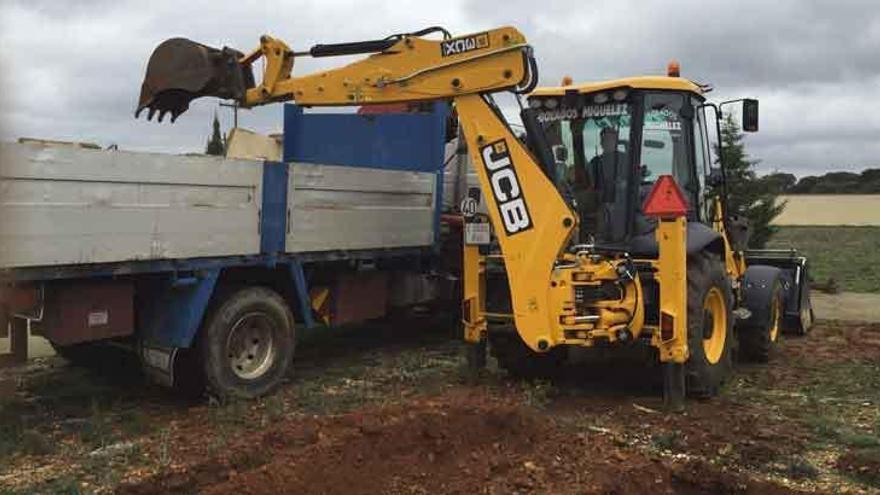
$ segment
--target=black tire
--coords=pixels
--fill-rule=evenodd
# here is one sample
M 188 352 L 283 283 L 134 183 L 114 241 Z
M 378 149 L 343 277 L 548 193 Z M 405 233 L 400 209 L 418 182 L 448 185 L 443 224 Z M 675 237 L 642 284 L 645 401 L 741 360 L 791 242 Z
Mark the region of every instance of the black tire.
M 215 303 L 201 330 L 197 345 L 197 355 L 208 393 L 222 400 L 236 398 L 251 399 L 268 394 L 278 387 L 288 372 L 295 348 L 294 320 L 291 311 L 283 298 L 273 290 L 263 287 L 249 287 L 221 294 Z
M 495 358 L 500 369 L 504 370 L 511 378 L 528 380 L 537 379 L 547 379 L 555 377 L 559 372 L 566 359 L 565 348 L 557 347 L 545 353 L 538 353 L 529 348 L 522 340 L 516 330 L 506 331 L 490 332 L 489 341 L 490 354 Z
M 808 295 L 801 304 L 803 308 L 801 311 L 799 316 L 788 321 L 783 329 L 787 335 L 788 334 L 798 336 L 806 336 L 810 331 L 815 320 L 815 315 L 811 305 L 811 301 Z
M 765 363 L 769 361 L 771 350 L 778 340 L 782 333 L 784 304 L 782 286 L 780 281 L 777 277 L 774 281 L 770 292 L 769 311 L 766 320 L 756 325 L 745 324 L 738 328 L 738 337 L 740 345 L 739 351 L 743 360 L 747 361 Z
M 685 375 L 687 395 L 704 398 L 717 395 L 721 386 L 731 373 L 734 343 L 732 304 L 733 300 L 730 282 L 726 275 L 723 263 L 716 255 L 708 252 L 701 252 L 689 257 L 687 269 L 688 289 L 687 317 L 689 358 L 685 365 Z M 719 304 L 723 303 L 723 309 L 717 310 L 723 313 L 726 322 L 719 323 L 718 330 L 723 330 L 723 342 L 708 353 L 704 345 L 704 338 L 708 332 L 710 342 L 715 335 L 713 329 L 716 316 L 712 310 L 705 307 L 711 292 L 713 300 Z

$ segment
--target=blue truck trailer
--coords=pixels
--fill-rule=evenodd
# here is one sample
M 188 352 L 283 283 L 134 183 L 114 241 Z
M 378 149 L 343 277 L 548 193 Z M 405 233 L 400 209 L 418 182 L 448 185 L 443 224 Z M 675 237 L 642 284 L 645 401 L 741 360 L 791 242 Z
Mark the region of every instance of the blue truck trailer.
M 13 353 L 21 358 L 22 332 L 29 320 L 63 357 L 87 360 L 95 344 L 110 342 L 135 349 L 146 372 L 162 384 L 173 385 L 195 372 L 216 396 L 254 397 L 271 392 L 286 374 L 296 346 L 295 326 L 332 326 L 379 318 L 398 308 L 451 298 L 449 278 L 436 273 L 443 191 L 443 160 L 447 106 L 438 103 L 419 112 L 376 114 L 315 114 L 291 104 L 284 108 L 283 160 L 276 162 L 61 147 L 35 143 L 0 144 L 0 326 L 10 328 Z M 181 368 L 181 355 L 197 365 Z

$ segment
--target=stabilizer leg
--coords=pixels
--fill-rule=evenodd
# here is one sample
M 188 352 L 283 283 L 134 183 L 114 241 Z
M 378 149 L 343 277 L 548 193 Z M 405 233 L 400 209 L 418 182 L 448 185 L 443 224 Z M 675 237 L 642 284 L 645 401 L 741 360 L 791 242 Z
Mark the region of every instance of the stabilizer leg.
M 680 412 L 684 410 L 685 396 L 685 383 L 684 364 L 671 362 L 663 363 L 664 374 L 663 387 L 664 406 L 667 411 L 674 412 Z
M 485 368 L 487 363 L 487 341 L 485 338 L 475 343 L 466 343 L 466 357 L 468 369 L 473 372 L 477 372 Z

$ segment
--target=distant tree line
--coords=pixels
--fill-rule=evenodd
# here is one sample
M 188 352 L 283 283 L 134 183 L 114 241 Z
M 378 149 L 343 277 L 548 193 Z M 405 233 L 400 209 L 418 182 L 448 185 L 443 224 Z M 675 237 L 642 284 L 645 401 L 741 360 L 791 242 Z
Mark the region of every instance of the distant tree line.
M 781 194 L 880 194 L 880 168 L 865 169 L 862 173 L 844 172 L 829 172 L 820 176 L 806 176 L 799 179 L 792 174 L 778 172 L 763 176 L 759 180 L 766 190 Z

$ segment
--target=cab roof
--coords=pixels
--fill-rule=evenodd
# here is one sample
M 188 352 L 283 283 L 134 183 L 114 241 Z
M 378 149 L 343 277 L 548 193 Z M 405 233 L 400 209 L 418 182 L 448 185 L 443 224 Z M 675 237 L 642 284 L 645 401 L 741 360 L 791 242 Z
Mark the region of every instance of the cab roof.
M 634 89 L 652 89 L 688 91 L 702 96 L 705 91 L 701 86 L 687 79 L 680 77 L 656 76 L 639 76 L 603 81 L 582 83 L 564 86 L 536 88 L 529 96 L 562 96 L 568 91 L 574 90 L 582 94 L 617 88 L 626 87 Z

